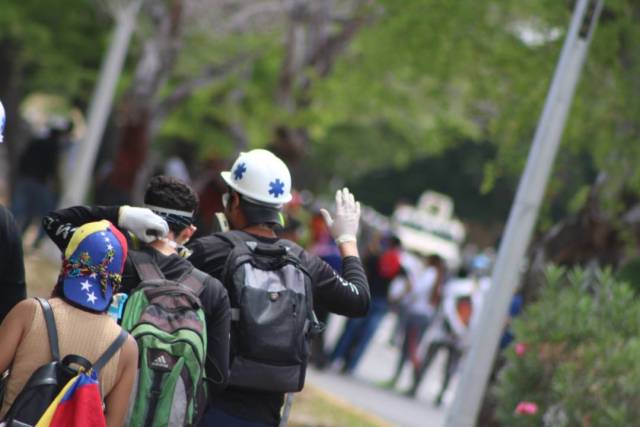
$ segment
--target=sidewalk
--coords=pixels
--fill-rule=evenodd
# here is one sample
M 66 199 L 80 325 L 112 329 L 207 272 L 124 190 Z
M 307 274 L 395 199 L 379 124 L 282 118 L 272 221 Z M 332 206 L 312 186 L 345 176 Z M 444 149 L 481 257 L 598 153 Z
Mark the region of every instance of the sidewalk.
M 432 403 L 439 389 L 442 374 L 443 356 L 437 357 L 422 384 L 415 399 L 404 397 L 401 393 L 409 387 L 410 371 L 406 366 L 395 391 L 380 388 L 376 384 L 389 379 L 395 367 L 398 350 L 388 345 L 387 341 L 391 333 L 395 318 L 389 314 L 384 320 L 369 346 L 354 376 L 343 375 L 333 370 L 320 371 L 309 368 L 307 375 L 307 382 L 356 407 L 371 413 L 399 427 L 439 427 L 443 425 L 446 409 L 455 389 L 455 378 L 452 382 L 441 407 L 437 408 Z M 327 333 L 327 344 L 330 349 L 342 330 L 344 319 L 335 315 L 329 322 Z

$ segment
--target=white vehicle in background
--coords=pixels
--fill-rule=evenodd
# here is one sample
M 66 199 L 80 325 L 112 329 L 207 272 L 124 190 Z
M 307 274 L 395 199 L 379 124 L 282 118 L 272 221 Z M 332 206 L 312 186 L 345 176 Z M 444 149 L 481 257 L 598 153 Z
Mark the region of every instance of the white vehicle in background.
M 466 231 L 462 222 L 453 216 L 454 205 L 451 197 L 432 191 L 426 191 L 421 196 L 417 205 L 401 205 L 396 208 L 392 216 L 392 229 L 402 242 L 404 249 L 424 255 L 435 254 L 442 256 L 451 270 L 459 267 L 462 261 L 461 246 L 465 238 Z

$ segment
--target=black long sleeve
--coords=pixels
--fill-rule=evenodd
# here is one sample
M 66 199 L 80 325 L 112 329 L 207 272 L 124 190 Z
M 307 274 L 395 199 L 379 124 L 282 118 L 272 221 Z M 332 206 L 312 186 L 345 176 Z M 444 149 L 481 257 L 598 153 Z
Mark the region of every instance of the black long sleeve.
M 225 288 L 216 280 L 211 278 L 207 283 L 200 297 L 206 314 L 207 332 L 207 355 L 206 364 L 207 382 L 210 393 L 215 393 L 221 391 L 226 387 L 229 376 L 230 340 L 229 341 L 230 334 L 231 316 L 229 299 Z
M 58 210 L 51 212 L 43 218 L 42 223 L 45 231 L 55 244 L 56 244 L 63 252 L 77 227 L 87 223 L 104 219 L 108 220 L 117 226 L 119 206 L 113 206 L 108 207 L 102 206 L 89 207 L 87 206 L 75 206 Z
M 26 298 L 26 290 L 24 264 L 21 237 L 14 219 L 10 211 L 0 204 L 0 291 L 3 295 L 0 299 L 0 323 L 15 304 Z
M 360 258 L 352 256 L 343 258 L 342 263 L 342 275 L 337 274 L 328 264 L 316 256 L 304 252 L 303 260 L 310 272 L 314 286 L 314 304 L 321 306 L 334 313 L 352 317 L 361 317 L 367 314 L 370 302 L 370 294 L 368 282 Z
M 364 316 L 368 311 L 370 300 L 369 285 L 360 259 L 356 257 L 344 257 L 343 262 L 342 275 L 338 275 L 329 265 L 318 257 L 302 250 L 297 244 L 286 240 L 280 240 L 293 248 L 294 253 L 301 253 L 300 257 L 303 264 L 307 269 L 312 279 L 314 294 L 314 305 L 321 306 L 334 313 L 352 317 Z M 189 260 L 194 266 L 216 278 L 223 281 L 222 273 L 227 255 L 231 249 L 231 244 L 214 234 L 202 237 L 190 243 L 189 247 L 193 252 Z M 252 235 L 257 240 L 268 243 L 273 243 L 279 240 Z

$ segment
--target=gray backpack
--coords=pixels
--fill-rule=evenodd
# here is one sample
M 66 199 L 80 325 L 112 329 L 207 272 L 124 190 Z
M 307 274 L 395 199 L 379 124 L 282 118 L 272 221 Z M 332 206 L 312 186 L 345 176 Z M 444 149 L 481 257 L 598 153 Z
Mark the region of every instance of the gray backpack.
M 303 388 L 309 353 L 309 337 L 320 328 L 313 311 L 312 281 L 309 274 L 302 265 L 298 254 L 293 254 L 294 250 L 280 241 L 273 244 L 267 244 L 256 241 L 244 233 L 232 231 L 216 235 L 234 246 L 227 258 L 222 277 L 229 294 L 232 312 L 230 385 L 248 389 L 278 392 L 295 392 Z

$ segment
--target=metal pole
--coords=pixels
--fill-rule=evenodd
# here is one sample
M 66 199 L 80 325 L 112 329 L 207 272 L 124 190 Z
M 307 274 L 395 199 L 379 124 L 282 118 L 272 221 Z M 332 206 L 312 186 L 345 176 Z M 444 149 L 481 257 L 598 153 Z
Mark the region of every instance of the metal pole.
M 577 0 L 570 26 L 534 138 L 525 169 L 517 190 L 498 255 L 492 279 L 492 286 L 483 300 L 479 320 L 472 334 L 471 349 L 462 370 L 461 379 L 453 402 L 445 422 L 445 427 L 471 427 L 475 425 L 506 318 L 510 301 L 518 284 L 525 254 L 529 243 L 565 124 L 569 109 L 592 36 L 603 5 L 603 0 Z
M 108 116 L 111 110 L 117 84 L 124 62 L 132 34 L 136 23 L 136 18 L 143 0 L 134 0 L 122 9 L 116 12 L 116 27 L 105 59 L 102 65 L 99 78 L 93 95 L 88 114 L 88 128 L 86 136 L 79 147 L 74 169 L 70 174 L 65 186 L 65 191 L 61 200 L 61 206 L 77 205 L 85 201 L 88 190 L 95 161 Z

